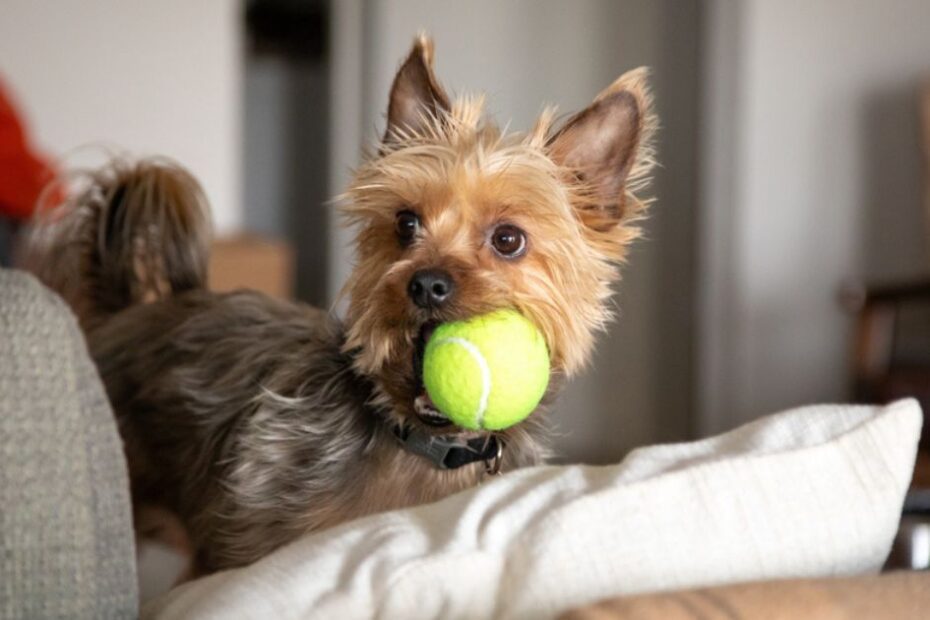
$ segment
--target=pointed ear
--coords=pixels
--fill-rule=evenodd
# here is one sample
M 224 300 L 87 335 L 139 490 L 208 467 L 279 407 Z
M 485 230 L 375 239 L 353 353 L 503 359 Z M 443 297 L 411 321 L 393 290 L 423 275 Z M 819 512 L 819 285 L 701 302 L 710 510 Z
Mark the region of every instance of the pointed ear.
M 450 107 L 449 99 L 433 73 L 433 41 L 424 35 L 420 35 L 415 40 L 412 50 L 394 78 L 390 95 L 387 118 L 387 127 L 384 138 L 387 143 L 401 134 L 409 132 L 417 133 L 423 129 L 426 121 L 440 111 L 448 111 Z
M 649 142 L 655 123 L 650 106 L 650 98 L 646 81 L 647 72 L 644 67 L 626 73 L 598 96 L 589 107 L 570 118 L 548 141 L 549 155 L 555 162 L 571 171 L 585 186 L 589 193 L 579 211 L 582 220 L 589 226 L 600 231 L 606 230 L 618 223 L 625 215 L 626 190 L 630 181 L 640 181 L 652 165 Z

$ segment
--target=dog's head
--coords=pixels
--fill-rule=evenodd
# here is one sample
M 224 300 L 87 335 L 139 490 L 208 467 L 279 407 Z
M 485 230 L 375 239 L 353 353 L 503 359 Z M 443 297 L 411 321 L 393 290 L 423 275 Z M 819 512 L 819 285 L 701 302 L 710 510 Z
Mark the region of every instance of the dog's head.
M 354 352 L 358 369 L 374 380 L 380 399 L 398 419 L 413 417 L 414 402 L 423 389 L 417 360 L 433 326 L 502 308 L 514 308 L 533 321 L 547 338 L 553 373 L 569 376 L 583 366 L 591 352 L 594 334 L 611 318 L 607 303 L 630 242 L 640 234 L 634 223 L 643 213 L 645 204 L 632 193 L 643 186 L 652 163 L 649 141 L 655 124 L 643 69 L 628 72 L 602 92 L 589 107 L 556 125 L 553 110 L 546 110 L 527 134 L 504 134 L 483 116 L 481 98 L 450 100 L 432 72 L 432 42 L 421 36 L 396 75 L 390 95 L 386 132 L 377 152 L 361 165 L 345 197 L 345 214 L 357 230 L 357 264 L 345 290 L 350 297 L 347 347 Z

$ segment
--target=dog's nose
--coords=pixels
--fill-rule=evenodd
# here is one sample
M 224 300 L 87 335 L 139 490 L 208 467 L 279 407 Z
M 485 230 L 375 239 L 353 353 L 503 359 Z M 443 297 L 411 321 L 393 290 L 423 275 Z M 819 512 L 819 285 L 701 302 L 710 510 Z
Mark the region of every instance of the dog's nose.
M 454 283 L 449 273 L 440 269 L 428 269 L 415 272 L 409 282 L 407 291 L 412 301 L 420 308 L 428 309 L 440 307 L 451 298 L 454 290 Z

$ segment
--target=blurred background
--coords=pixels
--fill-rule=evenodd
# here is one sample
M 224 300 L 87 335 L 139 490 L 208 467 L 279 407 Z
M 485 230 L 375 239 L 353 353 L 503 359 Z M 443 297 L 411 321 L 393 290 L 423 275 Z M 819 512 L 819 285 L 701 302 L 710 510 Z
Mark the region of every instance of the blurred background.
M 930 74 L 930 4 L 925 0 L 575 0 L 165 0 L 155 3 L 105 1 L 5 0 L 0 7 L 0 84 L 37 160 L 52 169 L 90 163 L 86 145 L 105 145 L 138 155 L 165 154 L 188 166 L 206 187 L 219 235 L 217 278 L 232 281 L 257 268 L 257 284 L 317 305 L 329 306 L 353 265 L 349 239 L 326 201 L 342 190 L 364 147 L 381 134 L 390 80 L 418 30 L 435 36 L 437 74 L 453 92 L 487 91 L 492 112 L 514 130 L 527 129 L 546 102 L 568 112 L 581 108 L 623 71 L 650 65 L 660 122 L 654 208 L 616 298 L 620 319 L 603 338 L 588 373 L 570 386 L 557 405 L 558 448 L 565 460 L 614 461 L 634 446 L 707 435 L 781 408 L 821 401 L 873 400 L 927 392 L 928 336 L 927 162 L 921 113 L 930 119 L 922 84 Z M 7 204 L 4 231 L 9 236 L 24 215 Z M 27 176 L 5 162 L 0 148 L 0 169 L 19 183 Z

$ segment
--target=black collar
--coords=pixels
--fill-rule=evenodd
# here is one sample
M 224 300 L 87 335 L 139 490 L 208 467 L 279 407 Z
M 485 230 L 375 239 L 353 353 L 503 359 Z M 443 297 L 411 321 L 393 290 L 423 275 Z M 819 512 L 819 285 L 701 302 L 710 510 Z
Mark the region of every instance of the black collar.
M 456 435 L 437 436 L 426 432 L 418 428 L 392 425 L 391 429 L 394 436 L 405 449 L 429 460 L 439 469 L 449 470 L 480 461 L 485 461 L 488 473 L 494 474 L 499 473 L 504 443 L 494 434 L 474 438 L 466 441 Z

